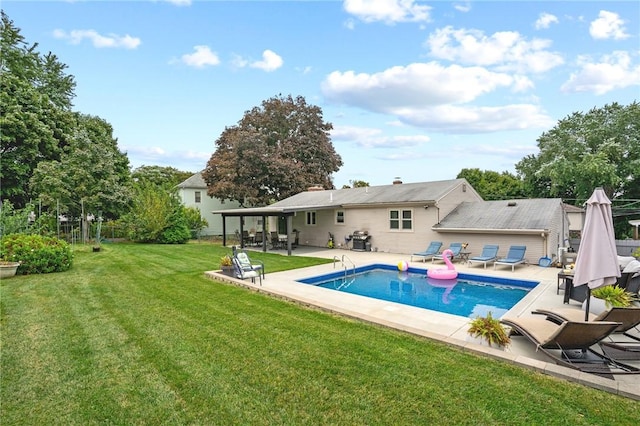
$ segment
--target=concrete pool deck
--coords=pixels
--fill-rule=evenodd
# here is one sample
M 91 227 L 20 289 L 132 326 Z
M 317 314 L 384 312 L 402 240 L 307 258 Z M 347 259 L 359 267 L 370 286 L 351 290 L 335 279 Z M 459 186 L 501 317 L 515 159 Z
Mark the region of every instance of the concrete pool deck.
M 300 279 L 331 273 L 343 268 L 339 262 L 311 267 L 274 273 L 270 273 L 266 264 L 267 274 L 261 285 L 231 278 L 211 271 L 204 272 L 207 277 L 243 285 L 252 289 L 321 309 L 440 341 L 447 344 L 523 366 L 540 372 L 640 401 L 640 374 L 628 375 L 616 375 L 613 380 L 561 366 L 554 363 L 545 355 L 536 351 L 533 343 L 521 336 L 514 336 L 508 349 L 504 351 L 474 344 L 466 341 L 469 319 L 462 317 L 346 293 L 296 282 Z M 491 264 L 485 269 L 480 265 L 470 266 L 457 262 L 456 269 L 459 273 L 537 281 L 541 282 L 505 315 L 511 317 L 528 316 L 536 308 L 564 307 L 562 290 L 557 295 L 557 268 L 545 268 L 535 265 L 518 265 L 512 273 L 511 267 L 498 265 L 496 271 Z M 423 262 L 419 261 L 409 262 L 410 256 L 405 254 L 374 252 L 360 252 L 338 249 L 299 247 L 292 255 L 316 257 L 345 260 L 345 264 L 350 268 L 352 263 L 357 267 L 376 263 L 395 264 L 405 259 L 411 267 L 426 268 L 431 267 L 431 261 Z M 580 303 L 571 300 L 570 305 L 579 309 Z M 623 361 L 640 368 L 640 362 Z M 441 261 L 435 267 L 444 267 Z

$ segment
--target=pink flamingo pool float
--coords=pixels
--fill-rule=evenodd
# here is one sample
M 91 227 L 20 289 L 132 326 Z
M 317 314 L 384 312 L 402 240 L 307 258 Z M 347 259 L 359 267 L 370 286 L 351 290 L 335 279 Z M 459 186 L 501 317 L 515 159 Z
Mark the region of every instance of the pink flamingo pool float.
M 429 268 L 427 271 L 427 275 L 429 278 L 447 280 L 456 279 L 458 274 L 449 257 L 453 258 L 453 253 L 449 248 L 443 251 L 442 257 L 446 265 L 446 268 Z

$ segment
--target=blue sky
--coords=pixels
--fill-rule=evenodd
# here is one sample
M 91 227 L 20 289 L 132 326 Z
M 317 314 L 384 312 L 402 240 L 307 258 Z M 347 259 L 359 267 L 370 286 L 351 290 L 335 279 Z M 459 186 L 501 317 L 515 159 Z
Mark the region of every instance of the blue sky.
M 526 155 L 537 153 L 536 138 L 567 116 L 616 102 L 626 105 L 640 100 L 640 3 L 636 1 L 470 2 L 395 0 L 275 1 L 27 1 L 3 0 L 2 7 L 29 42 L 37 42 L 39 53 L 54 52 L 76 78 L 75 111 L 99 116 L 112 124 L 121 150 L 127 151 L 132 167 L 157 164 L 195 172 L 204 168 L 215 147 L 214 143 L 226 126 L 236 125 L 246 111 L 279 94 L 300 96 L 323 109 L 324 120 L 333 124 L 332 141 L 344 164 L 333 180 L 337 187 L 359 179 L 374 185 L 390 184 L 396 176 L 409 183 L 455 178 L 462 168 L 515 172 L 514 165 Z

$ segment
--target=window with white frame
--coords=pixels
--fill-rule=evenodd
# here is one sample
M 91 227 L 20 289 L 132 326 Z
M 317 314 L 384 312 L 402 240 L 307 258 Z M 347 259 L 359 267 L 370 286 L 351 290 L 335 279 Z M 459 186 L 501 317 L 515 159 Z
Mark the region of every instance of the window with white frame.
M 315 226 L 316 224 L 316 212 L 314 211 L 307 211 L 306 214 L 306 225 L 311 226 Z
M 200 203 L 201 201 L 201 191 L 195 191 L 195 203 Z
M 412 218 L 412 210 L 389 210 L 389 226 L 390 230 L 409 231 L 413 229 Z
M 345 221 L 345 212 L 342 210 L 337 210 L 336 212 L 335 219 L 335 223 L 340 225 L 344 225 Z

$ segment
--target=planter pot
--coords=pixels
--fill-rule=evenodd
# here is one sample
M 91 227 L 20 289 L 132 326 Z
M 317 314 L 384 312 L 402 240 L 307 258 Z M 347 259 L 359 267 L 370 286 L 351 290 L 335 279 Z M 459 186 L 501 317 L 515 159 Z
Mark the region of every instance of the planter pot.
M 224 275 L 231 277 L 235 277 L 235 270 L 233 266 L 221 266 L 221 273 Z
M 489 345 L 487 341 L 483 338 L 479 337 L 475 337 L 468 335 L 467 336 L 465 340 L 468 342 L 483 346 L 489 347 L 500 350 L 505 351 L 507 350 L 507 346 L 501 345 Z
M 0 263 L 0 279 L 3 279 L 15 276 L 15 275 L 20 264 L 19 262 L 4 262 Z
M 598 315 L 608 310 L 605 300 L 591 296 L 589 302 L 589 311 L 593 314 Z M 586 298 L 582 306 L 582 310 L 586 310 Z

